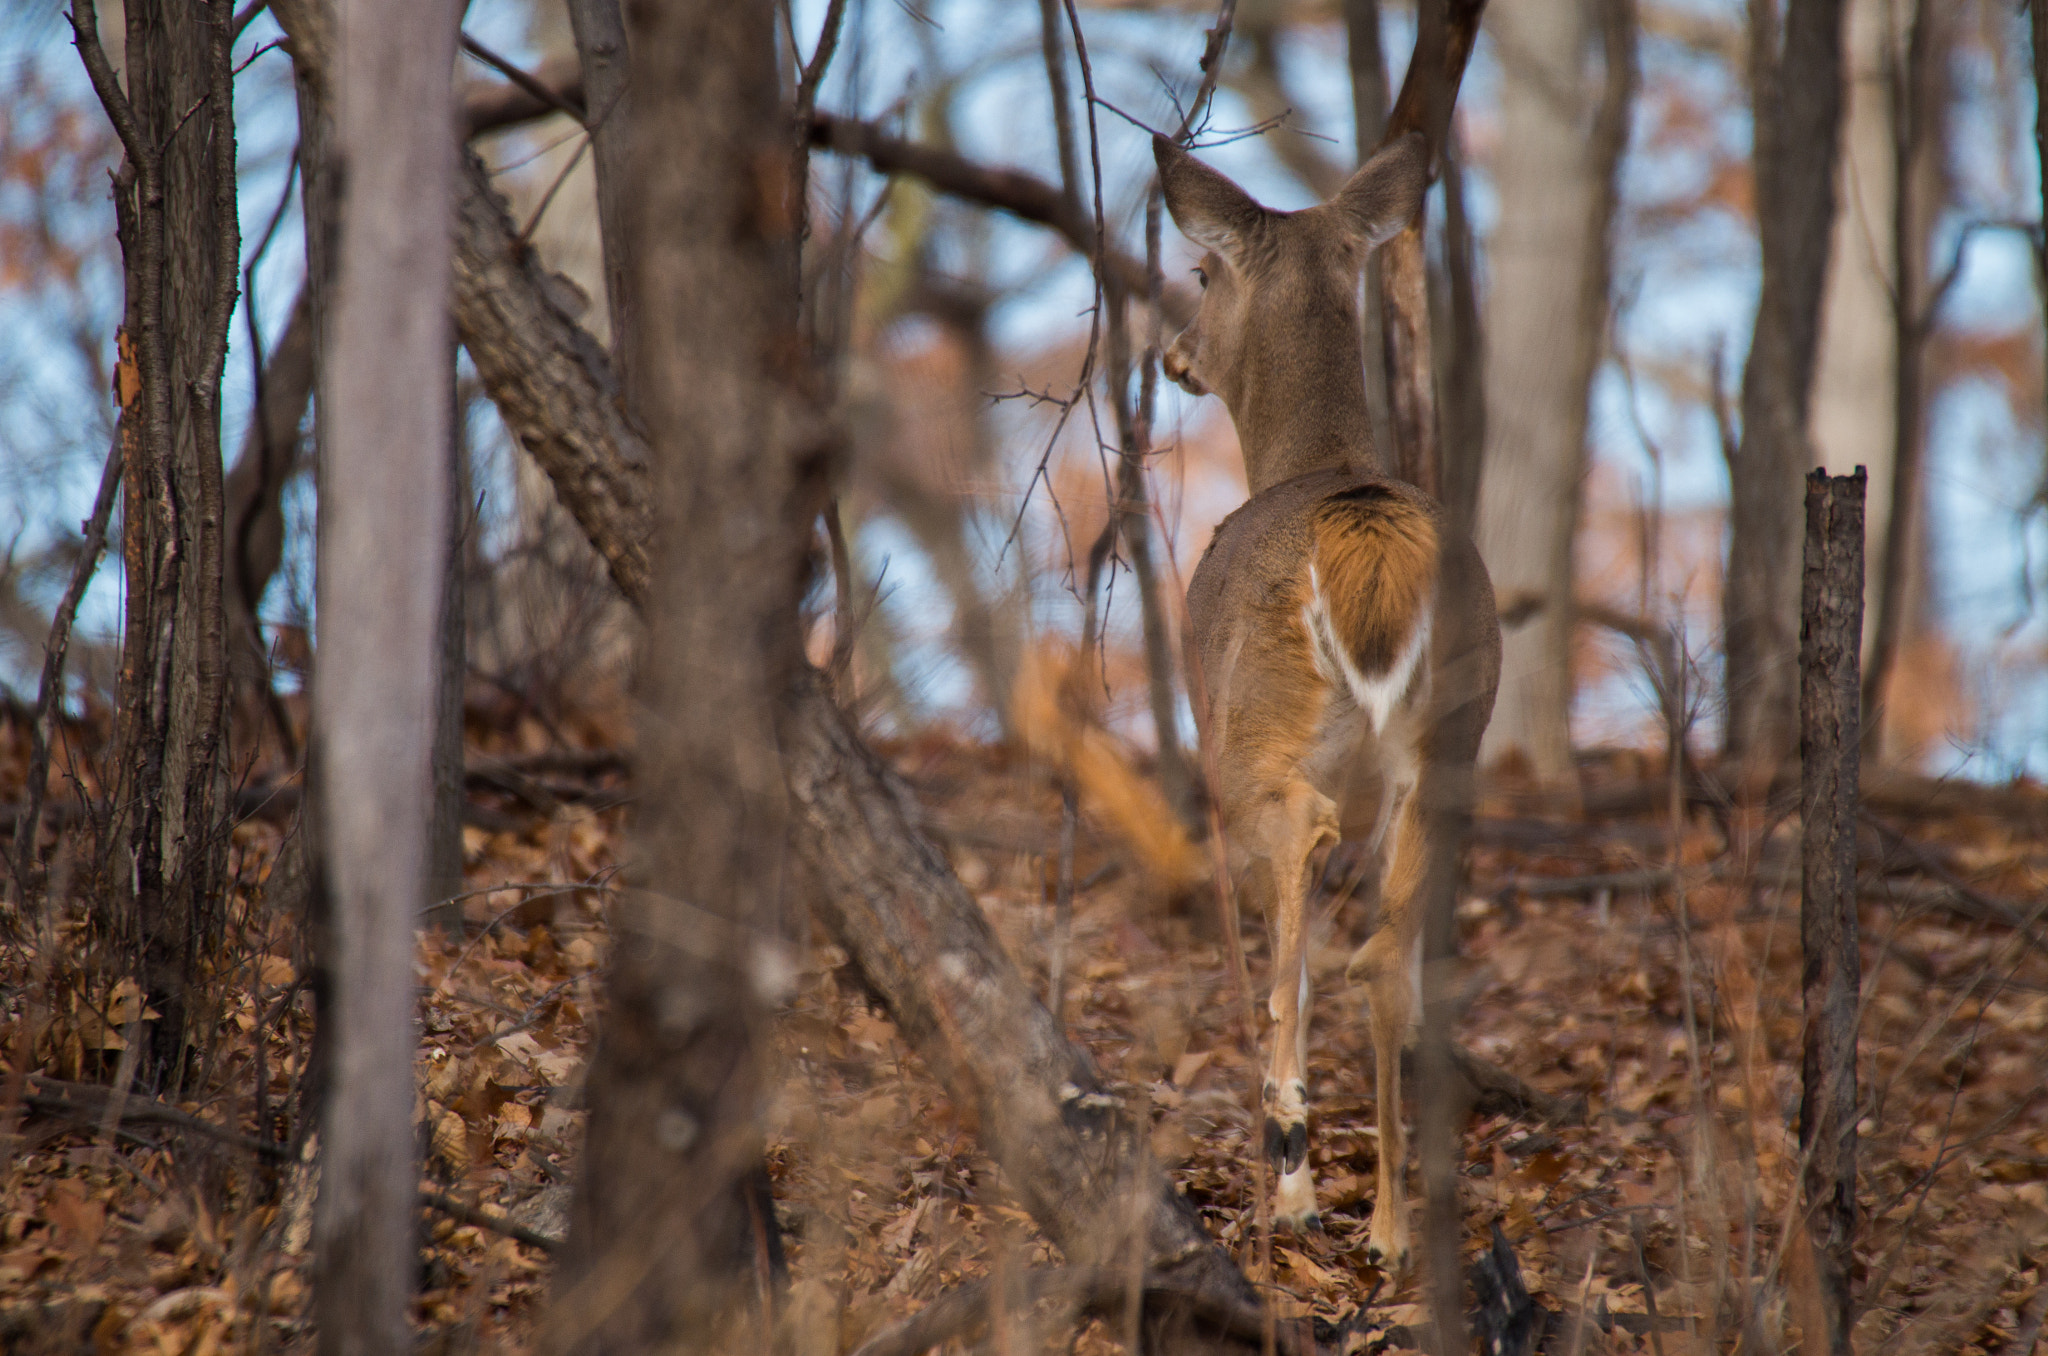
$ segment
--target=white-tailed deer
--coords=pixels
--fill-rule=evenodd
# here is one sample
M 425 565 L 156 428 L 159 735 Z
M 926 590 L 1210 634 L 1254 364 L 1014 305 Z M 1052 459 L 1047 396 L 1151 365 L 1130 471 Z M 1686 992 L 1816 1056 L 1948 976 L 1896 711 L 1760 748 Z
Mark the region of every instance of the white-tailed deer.
M 1414 134 L 1380 151 L 1329 202 L 1298 212 L 1274 212 L 1161 136 L 1153 141 L 1166 203 L 1183 234 L 1203 248 L 1201 309 L 1164 356 L 1164 372 L 1191 393 L 1221 396 L 1240 438 L 1252 498 L 1220 525 L 1189 586 L 1187 649 L 1235 880 L 1264 909 L 1272 939 L 1274 1044 L 1264 1086 L 1264 1150 L 1277 1170 L 1275 1222 L 1300 1230 L 1320 1226 L 1308 1151 L 1306 902 L 1312 853 L 1345 837 L 1386 838 L 1379 926 L 1346 971 L 1366 987 L 1376 1065 L 1379 1165 L 1369 1253 L 1399 1264 L 1409 1253 L 1399 1055 L 1418 1008 L 1420 957 L 1416 895 L 1427 859 L 1428 806 L 1469 792 L 1469 777 L 1498 683 L 1500 636 L 1488 574 L 1471 542 L 1448 529 L 1441 507 L 1415 487 L 1377 474 L 1367 409 L 1357 288 L 1366 256 L 1411 220 L 1427 181 L 1424 141 Z

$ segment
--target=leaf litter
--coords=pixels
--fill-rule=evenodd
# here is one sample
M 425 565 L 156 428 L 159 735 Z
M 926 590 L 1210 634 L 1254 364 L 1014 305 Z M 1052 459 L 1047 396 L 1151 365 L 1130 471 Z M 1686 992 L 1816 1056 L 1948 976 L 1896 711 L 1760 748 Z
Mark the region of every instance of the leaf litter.
M 1468 1261 L 1500 1226 L 1560 1351 L 1747 1351 L 1796 1343 L 1800 1267 L 1795 1220 L 1800 1027 L 1796 877 L 1770 868 L 1797 853 L 1796 823 L 1775 828 L 1750 879 L 1728 878 L 1726 837 L 1713 812 L 1691 811 L 1676 847 L 1689 887 L 1684 917 L 1669 885 L 1669 818 L 1652 812 L 1591 820 L 1528 814 L 1529 797 L 1508 784 L 1483 805 L 1459 916 L 1463 1043 L 1546 1092 L 1587 1099 L 1583 1126 L 1478 1116 L 1465 1129 L 1462 1180 Z M 37 1109 L 38 1079 L 111 1083 L 126 1034 L 153 1017 L 135 992 L 92 972 L 85 906 L 73 900 L 38 935 L 0 950 L 8 1065 L 0 1125 L 14 1136 L 0 1218 L 0 1344 L 13 1351 L 202 1352 L 309 1350 L 309 1172 L 250 1154 L 245 1140 L 289 1142 L 312 1029 L 302 938 L 280 908 L 285 826 L 255 819 L 236 828 L 230 948 L 218 981 L 221 1020 L 204 1076 L 178 1108 L 219 1134 L 139 1119 L 117 1130 Z M 1864 855 L 1858 1346 L 1875 1352 L 2014 1352 L 2041 1330 L 2048 1249 L 2048 1094 L 2039 1070 L 2048 1017 L 2048 956 L 2019 932 L 1944 905 L 1955 885 L 2023 907 L 2048 896 L 2048 792 L 2028 785 L 1887 801 L 1886 822 L 1937 857 L 1950 883 L 1872 835 Z M 1133 1111 L 1152 1120 L 1151 1151 L 1282 1313 L 1340 1323 L 1372 1297 L 1360 1349 L 1396 1350 L 1423 1315 L 1417 1277 L 1383 1274 L 1364 1259 L 1378 1152 L 1366 1018 L 1341 969 L 1370 926 L 1372 887 L 1319 895 L 1311 953 L 1313 1151 L 1328 1235 L 1277 1239 L 1263 1270 L 1254 1214 L 1252 1094 L 1259 1078 L 1211 897 L 1166 906 L 1106 836 L 1082 826 L 1065 1023 Z M 842 950 L 819 936 L 779 1024 L 768 1159 L 792 1268 L 782 1321 L 792 1351 L 840 1352 L 963 1281 L 1060 1262 L 977 1143 L 972 1110 L 955 1107 L 866 994 Z M 565 799 L 547 816 L 510 797 L 464 839 L 469 940 L 422 939 L 418 1120 L 426 1189 L 552 1237 L 563 1232 L 584 1116 L 581 1085 L 606 952 L 608 884 L 623 852 L 624 812 Z M 1013 958 L 1043 993 L 1050 949 L 1058 790 L 1000 751 L 931 734 L 889 750 L 930 808 L 930 824 Z M 414 1324 L 433 1351 L 524 1351 L 547 1296 L 547 1251 L 428 1209 Z M 1589 761 L 1588 786 L 1644 775 L 1640 756 Z M 1014 1336 L 1065 1346 L 1057 1321 L 1019 1313 Z M 1268 960 L 1262 925 L 1247 918 L 1241 936 L 1256 986 Z M 1117 1350 L 1121 1334 L 1096 1323 L 1071 1349 Z

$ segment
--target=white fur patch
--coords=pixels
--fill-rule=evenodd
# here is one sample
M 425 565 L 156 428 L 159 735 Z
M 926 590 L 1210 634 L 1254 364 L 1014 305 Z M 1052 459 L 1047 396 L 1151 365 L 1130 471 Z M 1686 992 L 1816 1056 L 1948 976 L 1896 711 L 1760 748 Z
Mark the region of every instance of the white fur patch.
M 1365 675 L 1359 668 L 1335 632 L 1317 568 L 1311 562 L 1309 574 L 1311 597 L 1302 614 L 1303 625 L 1308 629 L 1317 670 L 1329 684 L 1345 689 L 1367 719 L 1375 736 L 1383 731 L 1393 710 L 1408 693 L 1430 637 L 1434 598 L 1425 600 L 1415 626 L 1391 666 L 1381 675 Z

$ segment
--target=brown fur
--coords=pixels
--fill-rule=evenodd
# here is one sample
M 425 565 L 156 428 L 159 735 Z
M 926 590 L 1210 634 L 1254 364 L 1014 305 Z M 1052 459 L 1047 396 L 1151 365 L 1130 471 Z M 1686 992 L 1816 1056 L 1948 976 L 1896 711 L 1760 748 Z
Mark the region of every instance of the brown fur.
M 1407 643 L 1434 591 L 1439 542 L 1434 523 L 1423 509 L 1388 492 L 1383 486 L 1368 482 L 1327 498 L 1315 518 L 1315 559 L 1334 627 L 1361 673 L 1374 678 L 1388 672 Z
M 1238 431 L 1253 499 L 1223 522 L 1190 583 L 1185 647 L 1238 889 L 1266 915 L 1272 935 L 1272 1053 L 1266 1076 L 1267 1151 L 1279 1173 L 1274 1218 L 1289 1227 L 1313 1227 L 1318 1218 L 1307 1148 L 1307 901 L 1312 853 L 1346 831 L 1391 839 L 1384 854 L 1379 927 L 1346 971 L 1369 995 L 1378 1094 L 1379 1168 L 1368 1253 L 1397 1262 L 1409 1252 L 1399 1056 L 1420 998 L 1413 981 L 1420 922 L 1415 905 L 1434 822 L 1469 799 L 1471 771 L 1497 686 L 1500 641 L 1490 582 L 1470 540 L 1445 530 L 1440 506 L 1412 486 L 1377 475 L 1363 385 L 1364 344 L 1354 302 L 1359 270 L 1370 249 L 1413 215 L 1424 177 L 1420 144 L 1396 145 L 1378 154 L 1332 202 L 1297 213 L 1273 213 L 1163 139 L 1154 141 L 1167 204 L 1184 232 L 1207 249 L 1203 306 L 1165 355 L 1163 370 L 1192 393 L 1222 396 Z M 1399 692 L 1388 681 L 1427 621 L 1429 643 Z

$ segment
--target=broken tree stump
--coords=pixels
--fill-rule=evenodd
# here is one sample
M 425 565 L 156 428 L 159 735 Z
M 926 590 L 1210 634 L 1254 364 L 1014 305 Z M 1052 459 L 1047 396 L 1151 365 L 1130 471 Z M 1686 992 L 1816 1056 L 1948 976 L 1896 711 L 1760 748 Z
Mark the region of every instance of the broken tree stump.
M 1802 601 L 1800 709 L 1802 770 L 1803 879 L 1801 913 L 1805 1023 L 1799 1139 L 1808 1160 L 1804 1180 L 1817 1283 L 1829 1327 L 1828 1350 L 1834 1356 L 1850 1352 L 1856 1169 L 1856 1064 L 1860 971 L 1856 906 L 1856 829 L 1860 728 L 1860 650 L 1863 608 L 1865 471 L 1859 466 L 1852 475 L 1835 477 L 1816 469 L 1807 479 Z

